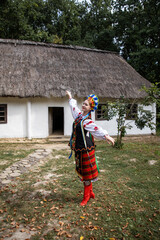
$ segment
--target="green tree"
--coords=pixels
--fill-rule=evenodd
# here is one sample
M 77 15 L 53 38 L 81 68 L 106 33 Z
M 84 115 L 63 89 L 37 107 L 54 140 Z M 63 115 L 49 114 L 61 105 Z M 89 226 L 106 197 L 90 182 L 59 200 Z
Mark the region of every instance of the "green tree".
M 0 11 L 0 38 L 11 38 L 47 42 L 58 42 L 54 39 L 60 39 L 59 43 L 78 45 L 95 48 L 98 48 L 108 50 L 117 50 L 114 43 L 114 34 L 112 26 L 111 11 L 110 13 L 111 7 L 110 0 L 95 0 L 79 2 L 75 0 L 25 0 L 21 1 L 17 0 L 1 0 Z
M 158 0 L 112 0 L 113 10 L 113 22 L 115 33 L 115 38 L 118 46 L 123 57 L 143 76 L 150 81 L 154 83 L 160 81 L 160 37 L 159 33 L 160 29 L 160 5 Z
M 147 94 L 147 97 L 145 99 L 145 104 L 156 103 L 156 108 L 157 106 L 156 112 L 157 112 L 156 116 L 157 126 L 157 131 L 159 131 L 160 127 L 160 83 L 154 83 L 156 84 L 152 84 L 150 88 L 143 87 L 143 90 L 145 90 Z
M 46 0 L 45 3 L 44 20 L 44 24 L 45 28 L 49 34 L 50 35 L 57 35 L 58 38 L 62 38 L 64 44 L 66 44 L 69 39 L 71 42 L 76 40 L 79 39 L 80 25 L 78 17 L 78 10 L 77 5 L 76 5 L 74 0 Z
M 2 4 L 0 6 L 0 36 L 1 38 L 22 39 L 26 40 L 43 41 L 51 41 L 52 37 L 50 39 L 50 36 L 45 27 L 44 22 L 44 4 L 45 4 L 43 0 L 26 0 L 22 1 L 16 0 L 2 0 Z
M 18 18 L 16 9 L 15 5 L 12 0 L 1 0 L 0 5 L 0 37 L 3 38 L 17 38 L 18 34 L 17 32 L 18 26 Z
M 112 51 L 117 51 L 117 48 L 114 42 L 114 31 L 112 27 L 111 3 L 111 0 L 92 0 L 87 4 L 89 5 L 86 5 L 88 10 L 85 15 L 84 20 L 82 23 L 83 39 L 90 39 L 90 44 L 95 48 Z

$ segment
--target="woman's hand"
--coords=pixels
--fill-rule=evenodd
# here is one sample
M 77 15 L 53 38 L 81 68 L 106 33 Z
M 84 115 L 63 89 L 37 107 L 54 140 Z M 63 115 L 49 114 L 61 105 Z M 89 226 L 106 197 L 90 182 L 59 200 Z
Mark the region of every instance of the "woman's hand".
M 112 146 L 114 146 L 115 142 L 115 140 L 111 137 L 108 135 L 105 136 L 105 137 L 108 143 L 110 144 L 111 142 Z
M 71 93 L 68 91 L 66 91 L 66 96 L 67 94 L 70 100 L 72 97 Z

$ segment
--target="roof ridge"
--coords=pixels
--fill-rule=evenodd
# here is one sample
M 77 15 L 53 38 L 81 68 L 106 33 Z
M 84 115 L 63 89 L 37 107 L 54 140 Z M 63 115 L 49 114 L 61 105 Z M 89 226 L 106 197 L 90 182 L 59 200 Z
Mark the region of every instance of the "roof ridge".
M 26 40 L 10 39 L 4 39 L 0 38 L 0 43 L 9 44 L 14 44 L 15 46 L 18 45 L 28 45 L 43 46 L 47 47 L 60 48 L 69 49 L 78 50 L 94 52 L 104 53 L 113 54 L 119 55 L 119 53 L 117 52 L 103 50 L 99 49 L 89 48 L 81 46 L 71 45 L 63 45 L 51 43 L 47 43 L 31 41 Z

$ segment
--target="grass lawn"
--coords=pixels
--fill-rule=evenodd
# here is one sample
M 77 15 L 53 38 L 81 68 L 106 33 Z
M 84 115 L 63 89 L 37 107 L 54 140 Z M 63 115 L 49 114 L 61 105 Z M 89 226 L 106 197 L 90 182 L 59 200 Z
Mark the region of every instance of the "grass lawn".
M 0 173 L 8 167 L 14 163 L 19 161 L 20 159 L 24 158 L 33 151 L 33 149 L 27 148 L 28 149 L 23 149 L 23 145 L 22 144 L 18 146 L 18 149 L 16 144 L 4 144 L 0 143 Z M 21 145 L 22 147 L 22 148 L 20 147 Z
M 95 200 L 91 199 L 85 207 L 80 207 L 80 203 L 83 197 L 83 185 L 78 179 L 75 172 L 74 159 L 68 159 L 69 151 L 65 150 L 55 151 L 54 149 L 52 158 L 43 165 L 23 175 L 11 184 L 2 188 L 0 192 L 0 230 L 0 239 L 6 239 L 18 232 L 22 234 L 26 233 L 29 236 L 21 239 L 42 240 L 62 239 L 93 240 L 108 240 L 121 239 L 125 240 L 136 239 L 153 239 L 158 240 L 160 235 L 160 207 L 159 209 L 160 201 L 160 142 L 126 142 L 122 150 L 115 149 L 103 142 L 98 142 L 96 150 L 100 168 L 99 181 L 93 183 L 93 189 L 96 196 Z M 11 144 L 6 146 L 0 147 L 0 161 L 6 161 L 7 167 L 13 156 L 13 160 L 22 158 L 34 148 L 34 146 L 29 146 L 23 152 L 23 145 L 20 146 L 21 151 L 17 153 L 17 145 Z

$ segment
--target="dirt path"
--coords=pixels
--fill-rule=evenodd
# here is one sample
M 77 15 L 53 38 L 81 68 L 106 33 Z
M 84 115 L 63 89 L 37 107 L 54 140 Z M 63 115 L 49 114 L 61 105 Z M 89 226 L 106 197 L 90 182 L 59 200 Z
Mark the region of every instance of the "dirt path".
M 68 144 L 70 138 L 68 137 L 61 137 L 57 138 L 52 138 L 34 139 L 30 139 L 32 140 L 25 138 L 4 138 L 6 139 L 1 138 L 0 140 L 0 144 L 3 143 L 22 143 L 34 145 L 38 144 L 45 144 L 47 148 L 53 148 L 53 149 L 57 147 L 60 148 L 62 147 L 67 148 Z M 125 136 L 123 139 L 124 142 L 128 141 L 135 142 L 135 141 L 140 142 L 160 142 L 160 136 L 150 135 L 136 135 L 134 136 Z M 116 139 L 116 136 L 113 136 L 114 139 Z M 50 145 L 52 146 L 49 146 Z

